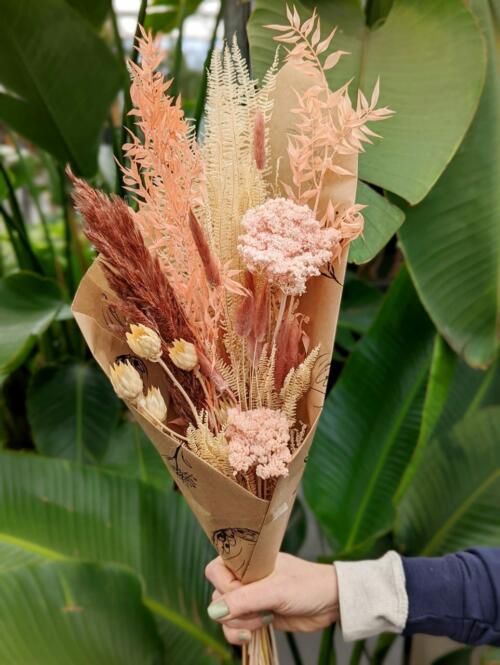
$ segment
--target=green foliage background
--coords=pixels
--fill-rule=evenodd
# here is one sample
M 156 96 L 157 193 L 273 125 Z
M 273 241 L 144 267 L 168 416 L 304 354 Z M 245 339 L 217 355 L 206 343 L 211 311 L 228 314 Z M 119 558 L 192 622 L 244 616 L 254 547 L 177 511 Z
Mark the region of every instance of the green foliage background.
M 7 665 L 58 665 L 65 662 L 102 664 L 231 663 L 236 657 L 204 611 L 211 595 L 202 570 L 214 553 L 173 485 L 156 451 L 129 419 L 87 351 L 68 308 L 80 278 L 94 257 L 69 202 L 63 170 L 66 163 L 104 189 L 123 194 L 111 156 L 120 161 L 124 127 L 130 126 L 126 46 L 122 42 L 110 0 L 0 0 L 0 443 L 0 663 Z M 284 546 L 298 553 L 314 520 L 322 533 L 325 560 L 375 556 L 391 547 L 407 554 L 435 555 L 475 545 L 500 546 L 500 371 L 499 367 L 500 193 L 498 3 L 485 0 L 305 0 L 295 3 L 303 18 L 317 6 L 325 34 L 337 24 L 336 47 L 350 52 L 330 74 L 333 87 L 352 78 L 351 88 L 369 92 L 380 75 L 381 102 L 397 112 L 361 159 L 357 201 L 367 204 L 365 234 L 352 245 L 327 400 L 305 476 L 305 502 L 297 503 Z M 188 70 L 183 57 L 185 21 L 201 3 L 177 0 L 149 14 L 143 0 L 138 21 L 156 31 L 173 32 L 173 50 L 166 65 L 198 129 L 202 128 L 206 75 Z M 285 8 L 282 0 L 256 0 L 248 28 L 253 71 L 260 78 L 274 55 L 274 43 L 264 25 L 282 22 Z M 383 662 L 393 639 L 383 635 L 369 655 L 371 663 Z M 320 663 L 333 663 L 332 630 L 323 639 Z M 208 42 L 207 64 L 223 12 L 222 6 Z M 469 662 L 470 650 L 461 650 L 449 662 Z M 365 645 L 355 645 L 351 665 L 360 662 Z M 493 650 L 483 662 L 494 661 Z

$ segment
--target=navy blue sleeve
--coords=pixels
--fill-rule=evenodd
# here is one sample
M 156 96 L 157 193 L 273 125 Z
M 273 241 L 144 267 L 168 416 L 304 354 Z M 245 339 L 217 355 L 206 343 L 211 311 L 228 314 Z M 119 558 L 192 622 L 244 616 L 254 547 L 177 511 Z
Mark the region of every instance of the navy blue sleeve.
M 408 619 L 403 634 L 410 635 L 417 633 L 446 636 L 460 643 L 475 645 L 483 644 L 500 645 L 500 549 L 486 548 L 478 548 L 437 558 L 416 557 L 412 558 L 402 557 L 409 603 Z

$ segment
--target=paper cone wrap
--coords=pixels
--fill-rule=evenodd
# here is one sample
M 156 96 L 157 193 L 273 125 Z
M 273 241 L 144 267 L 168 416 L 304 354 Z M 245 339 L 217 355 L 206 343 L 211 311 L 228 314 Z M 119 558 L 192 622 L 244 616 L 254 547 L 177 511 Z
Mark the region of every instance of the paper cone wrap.
M 200 524 L 227 566 L 244 582 L 254 581 L 271 573 L 282 542 L 317 424 L 324 401 L 342 292 L 342 288 L 330 274 L 309 280 L 306 294 L 301 298 L 299 311 L 309 317 L 306 332 L 310 340 L 310 349 L 320 343 L 320 355 L 313 371 L 312 386 L 299 413 L 301 420 L 308 425 L 308 436 L 294 455 L 289 467 L 289 476 L 279 479 L 271 501 L 260 499 L 206 463 L 167 434 L 161 432 L 130 405 L 135 418 L 155 446 Z M 73 304 L 74 316 L 93 355 L 105 373 L 109 376 L 109 366 L 121 356 L 131 356 L 125 340 L 115 334 L 113 314 L 109 307 L 110 292 L 98 258 L 82 280 Z M 296 104 L 297 91 L 311 85 L 311 79 L 303 76 L 292 65 L 285 65 L 278 75 L 270 130 L 272 163 L 281 155 L 279 179 L 289 182 L 291 178 L 286 157 L 287 135 L 297 117 L 289 112 Z M 357 155 L 343 157 L 341 164 L 354 175 L 345 177 L 332 176 L 323 183 L 322 205 L 330 199 L 348 205 L 354 204 L 357 179 Z M 166 375 L 157 364 L 139 359 L 133 359 L 141 371 L 145 387 L 157 386 L 166 394 Z M 348 249 L 334 267 L 335 279 L 343 283 Z

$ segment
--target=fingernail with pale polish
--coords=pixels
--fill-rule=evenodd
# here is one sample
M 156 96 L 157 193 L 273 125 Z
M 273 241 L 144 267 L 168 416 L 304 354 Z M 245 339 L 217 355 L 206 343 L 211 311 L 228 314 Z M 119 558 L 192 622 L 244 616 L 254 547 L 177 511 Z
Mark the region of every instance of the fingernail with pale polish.
M 230 614 L 229 608 L 227 604 L 224 600 L 219 600 L 209 605 L 207 610 L 209 617 L 213 620 L 217 620 L 221 619 L 225 617 Z
M 238 640 L 241 642 L 249 642 L 251 638 L 251 634 L 250 631 L 244 630 L 243 630 L 238 633 Z
M 273 613 L 269 611 L 266 611 L 261 613 L 261 620 L 263 625 L 268 625 L 272 623 L 273 621 Z

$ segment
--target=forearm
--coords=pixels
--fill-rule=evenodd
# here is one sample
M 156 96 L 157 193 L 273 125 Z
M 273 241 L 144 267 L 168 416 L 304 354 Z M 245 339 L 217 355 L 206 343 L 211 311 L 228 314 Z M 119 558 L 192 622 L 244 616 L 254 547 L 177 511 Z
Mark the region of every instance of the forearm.
M 422 633 L 436 635 L 445 635 L 458 642 L 475 645 L 500 643 L 500 550 L 486 549 L 477 549 L 437 558 L 402 558 L 409 604 L 408 619 L 403 633 L 407 635 Z
M 478 549 L 438 558 L 402 558 L 393 551 L 376 561 L 350 562 L 336 562 L 339 592 L 341 625 L 345 639 L 350 640 L 365 638 L 381 632 L 402 632 L 407 635 L 418 633 L 447 636 L 459 642 L 470 644 L 500 644 L 500 550 L 488 549 Z

